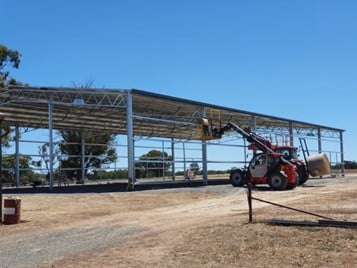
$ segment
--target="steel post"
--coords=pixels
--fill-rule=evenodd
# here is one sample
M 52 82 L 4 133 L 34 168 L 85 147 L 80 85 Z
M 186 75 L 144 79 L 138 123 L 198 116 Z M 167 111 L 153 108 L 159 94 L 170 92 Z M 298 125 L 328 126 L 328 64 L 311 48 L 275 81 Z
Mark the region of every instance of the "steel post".
M 81 183 L 84 184 L 85 182 L 85 146 L 84 131 L 81 131 Z
M 175 181 L 175 171 L 176 173 L 175 168 L 175 142 L 173 137 L 171 140 L 171 148 L 172 164 L 172 180 Z
M 340 135 L 340 150 L 341 166 L 341 172 L 342 176 L 345 176 L 345 172 L 344 159 L 344 153 L 343 138 L 343 133 L 341 130 Z
M 134 190 L 135 180 L 136 182 L 135 173 L 135 160 L 134 147 L 133 118 L 133 105 L 132 96 L 131 92 L 128 92 L 127 97 L 127 112 L 126 116 L 127 122 L 127 134 L 128 156 L 128 189 L 130 190 Z
M 208 170 L 207 163 L 207 141 L 203 140 L 202 143 L 202 157 L 203 173 L 203 184 L 206 185 L 208 184 L 208 175 L 207 168 Z
M 16 160 L 15 169 L 16 187 L 19 187 L 20 185 L 20 161 L 19 144 L 19 127 L 17 124 L 15 127 L 15 162 Z
M 49 138 L 49 179 L 50 191 L 54 190 L 53 189 L 53 179 L 54 181 L 53 166 L 54 155 L 53 148 L 53 105 L 54 107 L 53 101 L 53 97 L 51 94 L 50 97 L 48 105 L 48 118 Z

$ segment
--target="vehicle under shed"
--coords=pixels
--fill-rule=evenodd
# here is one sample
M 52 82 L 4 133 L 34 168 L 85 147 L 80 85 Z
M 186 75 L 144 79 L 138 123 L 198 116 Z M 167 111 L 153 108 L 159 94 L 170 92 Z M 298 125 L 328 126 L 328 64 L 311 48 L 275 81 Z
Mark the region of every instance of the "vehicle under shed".
M 162 140 L 162 151 L 170 151 L 172 159 L 168 160 L 162 159 L 170 162 L 172 180 L 175 181 L 175 172 L 179 169 L 186 170 L 187 159 L 181 157 L 185 152 L 185 144 L 199 144 L 199 157 L 193 160 L 200 163 L 202 168 L 202 182 L 206 185 L 209 178 L 207 164 L 220 161 L 211 160 L 208 148 L 212 146 L 229 146 L 241 152 L 239 159 L 234 159 L 231 164 L 243 164 L 247 162 L 246 142 L 234 132 L 228 139 L 212 140 L 202 138 L 200 126 L 200 120 L 207 117 L 219 124 L 233 122 L 239 126 L 251 128 L 254 132 L 276 138 L 283 137 L 285 142 L 291 145 L 296 145 L 299 138 L 308 139 L 310 143 L 314 145 L 316 152 L 326 152 L 334 158 L 333 163 L 341 165 L 340 175 L 344 175 L 344 168 L 343 129 L 262 114 L 196 101 L 134 89 L 64 88 L 60 87 L 9 86 L 0 90 L 0 116 L 2 126 L 10 126 L 15 128 L 17 134 L 19 128 L 43 129 L 48 130 L 49 160 L 49 184 L 51 191 L 54 186 L 54 151 L 55 142 L 54 137 L 55 130 L 93 131 L 126 136 L 126 153 L 124 157 L 128 174 L 128 188 L 134 190 L 138 180 L 135 175 L 136 164 L 141 161 L 137 153 L 140 141 L 149 139 Z M 17 187 L 20 183 L 19 155 L 22 153 L 19 144 L 19 134 L 15 140 L 16 164 L 14 168 Z M 85 174 L 85 168 L 82 164 L 81 171 L 83 182 Z M 176 152 L 176 144 L 180 144 L 180 154 Z M 82 159 L 88 156 L 81 154 Z M 329 143 L 333 145 L 330 150 Z

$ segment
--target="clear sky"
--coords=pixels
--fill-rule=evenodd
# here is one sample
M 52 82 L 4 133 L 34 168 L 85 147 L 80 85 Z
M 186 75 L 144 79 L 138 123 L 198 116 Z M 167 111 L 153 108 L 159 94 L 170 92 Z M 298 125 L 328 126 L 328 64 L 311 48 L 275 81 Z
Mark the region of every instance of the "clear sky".
M 357 104 L 357 1 L 351 0 L 269 0 L 252 0 L 248 1 L 232 0 L 91 0 L 14 0 L 8 1 L 0 0 L 1 12 L 0 43 L 21 52 L 22 58 L 20 69 L 10 72 L 14 78 L 34 86 L 70 86 L 93 79 L 96 87 L 115 88 L 133 88 L 240 109 L 345 129 L 344 142 L 345 160 L 357 160 L 356 125 Z

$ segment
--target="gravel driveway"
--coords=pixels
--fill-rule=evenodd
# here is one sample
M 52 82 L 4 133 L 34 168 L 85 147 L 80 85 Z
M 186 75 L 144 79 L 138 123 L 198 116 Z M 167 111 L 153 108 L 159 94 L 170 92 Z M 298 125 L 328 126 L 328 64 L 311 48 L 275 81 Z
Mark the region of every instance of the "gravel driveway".
M 35 231 L 24 234 L 12 234 L 0 239 L 1 256 L 0 257 L 0 266 L 5 268 L 20 267 L 36 267 L 42 263 L 74 253 L 77 251 L 88 251 L 105 247 L 119 245 L 127 236 L 139 231 L 137 228 L 128 226 L 112 225 L 108 227 L 104 226 L 85 228 L 74 228 L 62 230 Z
M 79 252 L 98 250 L 121 245 L 129 237 L 133 238 L 133 234 L 139 234 L 147 229 L 145 225 L 135 224 L 135 219 L 129 223 L 125 223 L 111 219 L 110 224 L 88 224 L 84 221 L 76 224 L 60 225 L 43 226 L 37 229 L 33 228 L 28 230 L 16 232 L 1 233 L 0 244 L 0 267 L 33 267 L 48 266 L 52 262 L 70 255 L 72 256 Z M 217 186 L 212 186 L 148 191 L 139 193 L 142 195 L 147 193 L 151 196 L 159 196 L 163 193 L 168 195 L 201 193 L 202 194 L 209 193 L 213 195 L 228 196 L 235 195 L 239 192 L 245 192 L 244 188 L 235 188 L 230 185 L 219 185 Z M 308 180 L 306 187 L 321 186 L 329 184 L 348 182 L 356 178 L 344 178 L 340 179 Z M 131 198 L 136 197 L 127 203 L 142 202 L 142 196 L 137 197 L 135 192 L 127 193 L 115 194 L 116 198 Z M 150 209 L 155 210 L 158 206 L 156 205 L 146 211 L 148 211 L 141 219 L 150 219 Z M 128 208 L 126 213 L 130 213 L 132 208 Z M 103 194 L 103 198 L 108 196 L 114 198 L 107 194 Z M 170 207 L 169 202 L 162 205 Z M 123 209 L 127 205 L 123 203 Z M 162 202 L 167 202 L 164 198 Z M 173 203 L 174 206 L 179 203 Z M 191 197 L 193 201 L 195 197 Z M 90 216 L 90 209 L 88 213 Z

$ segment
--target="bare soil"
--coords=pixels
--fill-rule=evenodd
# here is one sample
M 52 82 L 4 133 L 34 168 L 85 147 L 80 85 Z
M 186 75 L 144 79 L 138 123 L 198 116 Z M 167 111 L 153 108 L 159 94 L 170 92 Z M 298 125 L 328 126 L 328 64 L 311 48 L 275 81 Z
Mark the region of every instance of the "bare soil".
M 315 227 L 287 227 L 270 225 L 266 222 L 271 219 L 300 220 L 316 221 L 316 217 L 253 201 L 253 223 L 248 223 L 248 213 L 246 188 L 235 188 L 230 185 L 214 186 L 118 193 L 84 194 L 33 194 L 21 195 L 21 223 L 14 225 L 0 225 L 0 267 L 7 267 L 357 267 L 357 229 L 347 228 Z M 309 180 L 306 186 L 289 191 L 271 191 L 264 187 L 253 190 L 253 196 L 262 199 L 323 215 L 334 219 L 357 221 L 357 177 L 348 178 Z

